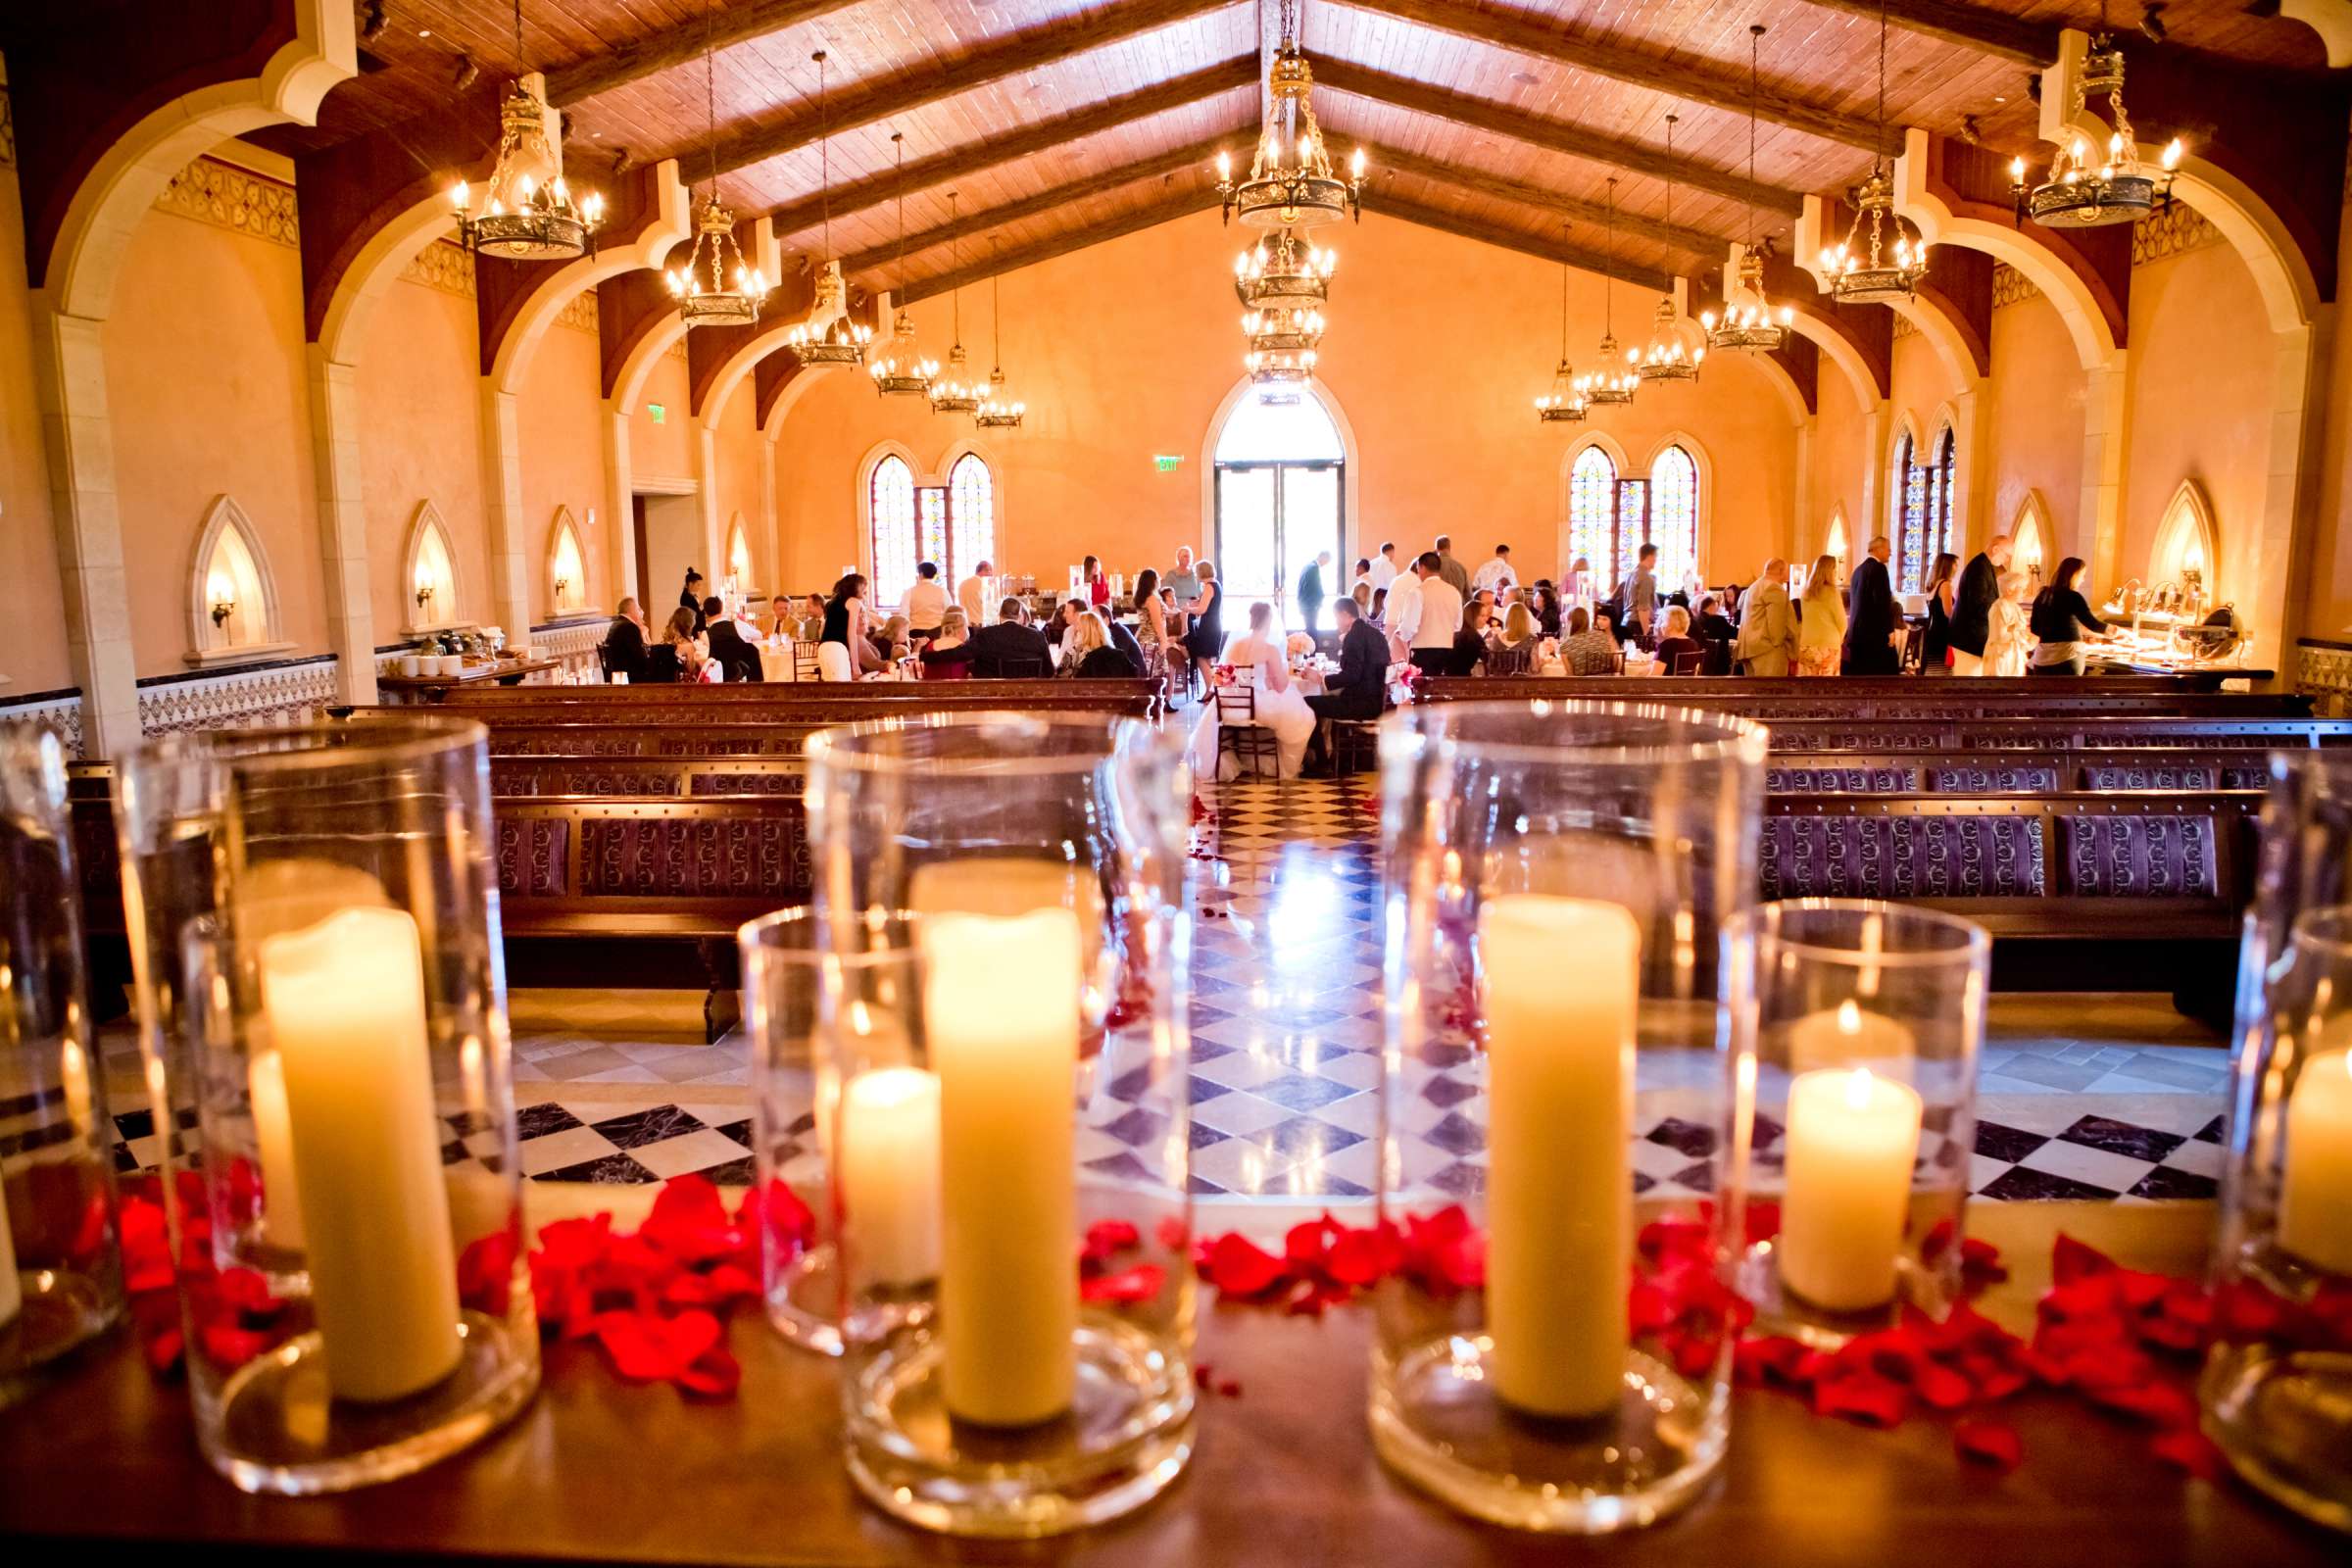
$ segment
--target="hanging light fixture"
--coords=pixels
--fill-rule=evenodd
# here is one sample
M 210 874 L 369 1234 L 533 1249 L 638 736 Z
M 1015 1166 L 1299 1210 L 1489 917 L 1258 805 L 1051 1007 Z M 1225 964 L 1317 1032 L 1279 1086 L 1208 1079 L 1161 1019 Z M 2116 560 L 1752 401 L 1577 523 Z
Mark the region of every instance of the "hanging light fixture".
M 2023 157 L 2011 164 L 2012 189 L 2018 215 L 2051 227 L 2089 227 L 2132 222 L 2170 204 L 2173 181 L 2182 155 L 2182 143 L 2176 137 L 2165 147 L 2158 169 L 2151 172 L 2141 164 L 2124 101 L 2124 57 L 2107 29 L 2105 0 L 2101 1 L 2099 30 L 2092 36 L 2071 97 L 2070 125 L 2084 117 L 2088 96 L 2104 91 L 2114 130 L 2100 156 L 2086 136 L 2069 128 L 2044 181 L 2029 188 Z
M 1678 328 L 1678 318 L 1671 290 L 1662 295 L 1653 315 L 1653 329 L 1647 345 L 1635 360 L 1635 371 L 1643 383 L 1694 380 L 1706 351 L 1703 346 L 1695 350 L 1688 349 Z M 1667 158 L 1671 168 L 1674 127 L 1680 118 L 1671 112 L 1665 117 Z M 1666 178 L 1664 216 L 1666 224 L 1671 227 L 1673 185 L 1670 172 Z
M 818 50 L 810 57 L 819 69 L 818 102 L 820 164 L 820 250 L 823 257 L 814 282 L 812 303 L 808 316 L 789 329 L 784 350 L 803 368 L 861 364 L 872 328 L 850 318 L 847 290 L 838 260 L 831 255 L 829 236 L 829 140 L 826 114 L 826 51 Z
M 1588 405 L 1569 359 L 1568 338 L 1570 267 L 1564 257 L 1561 269 L 1561 334 L 1560 355 L 1549 391 L 1533 400 L 1542 422 L 1579 422 L 1588 416 Z
M 930 383 L 938 372 L 938 363 L 922 358 L 911 314 L 902 305 L 896 312 L 890 341 L 868 362 L 868 369 L 881 396 L 927 396 Z M 904 133 L 893 133 L 892 140 L 897 150 L 896 167 L 899 173 L 898 219 L 899 236 L 897 275 L 899 295 L 903 296 L 906 288 L 905 256 L 906 225 L 904 208 Z
M 1328 302 L 1328 283 L 1337 267 L 1336 252 L 1299 239 L 1292 230 L 1284 229 L 1273 232 L 1236 257 L 1235 285 L 1237 296 L 1245 307 L 1319 307 Z
M 1727 277 L 1722 317 L 1710 310 L 1700 316 L 1709 349 L 1767 352 L 1781 348 L 1794 315 L 1791 307 L 1784 305 L 1776 312 L 1766 294 L 1763 277 L 1763 259 L 1755 238 L 1755 212 L 1752 197 L 1746 206 L 1747 233 L 1736 280 Z M 1748 178 L 1751 189 L 1755 181 L 1758 87 L 1758 55 L 1765 26 L 1751 24 L 1750 117 Z
M 771 285 L 760 270 L 746 264 L 735 241 L 735 214 L 719 201 L 717 192 L 714 46 L 710 10 L 706 11 L 705 46 L 710 186 L 698 218 L 698 231 L 686 266 L 665 271 L 666 280 L 687 327 L 745 325 L 755 321 Z
M 930 382 L 926 394 L 933 410 L 938 413 L 975 413 L 991 391 L 986 379 L 975 379 L 970 373 L 967 354 L 960 342 L 960 280 L 952 289 L 952 343 L 945 369 Z M 959 235 L 951 245 L 951 276 L 959 270 Z M 954 227 L 957 193 L 952 190 L 947 193 L 951 214 L 951 227 Z
M 1304 381 L 1311 376 L 1318 359 L 1318 346 L 1327 324 L 1321 311 L 1313 308 L 1272 307 L 1245 312 L 1241 324 L 1250 344 L 1243 361 L 1253 383 L 1274 384 Z
M 1829 276 L 1832 298 L 1844 304 L 1910 300 L 1929 270 L 1929 246 L 1893 211 L 1891 178 L 1885 155 L 1887 15 L 1882 0 L 1879 59 L 1878 146 L 1869 174 L 1848 193 L 1856 212 L 1845 242 L 1824 253 L 1816 270 Z M 1886 249 L 1891 236 L 1891 254 Z
M 1297 41 L 1295 0 L 1280 0 L 1280 43 L 1267 76 L 1268 102 L 1249 175 L 1236 182 L 1228 154 L 1216 156 L 1224 218 L 1256 228 L 1304 228 L 1360 216 L 1360 192 L 1366 158 L 1360 146 L 1353 153 L 1346 179 L 1337 175 L 1311 106 L 1312 73 Z
M 989 379 L 989 390 L 974 414 L 974 424 L 986 428 L 1017 428 L 1023 423 L 1026 404 L 1009 398 L 1002 364 L 1001 341 L 1001 270 L 992 268 L 992 368 Z
M 1613 273 L 1604 272 L 1604 333 L 1597 347 L 1594 370 L 1576 378 L 1573 388 L 1588 409 L 1631 405 L 1640 380 L 1633 368 L 1638 355 L 1633 350 L 1622 351 L 1613 334 Z M 1610 248 L 1613 255 L 1614 208 L 1617 176 L 1607 178 L 1608 225 Z
M 560 118 L 517 74 L 502 104 L 500 144 L 481 216 L 471 214 L 472 193 L 466 181 L 458 180 L 447 194 L 456 212 L 462 243 L 476 253 L 514 261 L 568 260 L 588 253 L 605 210 L 602 195 L 585 191 L 575 199 L 563 173 Z M 518 73 L 523 61 L 521 0 L 514 0 L 514 25 Z

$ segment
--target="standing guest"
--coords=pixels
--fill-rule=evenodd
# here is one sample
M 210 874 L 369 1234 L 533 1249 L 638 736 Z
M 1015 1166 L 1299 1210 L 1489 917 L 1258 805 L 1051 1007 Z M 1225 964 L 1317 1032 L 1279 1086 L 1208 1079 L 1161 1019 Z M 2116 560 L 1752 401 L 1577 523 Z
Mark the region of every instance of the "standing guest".
M 1137 610 L 1137 639 L 1145 660 L 1144 672 L 1149 675 L 1164 668 L 1169 638 L 1166 608 L 1159 596 L 1160 579 L 1156 569 L 1147 567 L 1140 572 L 1135 587 L 1135 599 Z
M 1350 591 L 1349 599 L 1357 608 L 1360 616 L 1370 615 L 1375 593 L 1368 579 L 1359 579 Z
M 852 572 L 838 579 L 830 598 L 826 601 L 819 649 L 820 672 L 826 680 L 853 680 L 862 673 L 881 670 L 887 664 L 873 646 L 864 599 L 868 584 L 864 574 Z M 827 648 L 839 648 L 839 654 L 826 653 Z
M 2049 582 L 2034 599 L 2030 618 L 2030 631 L 2038 641 L 2032 673 L 2035 675 L 2083 675 L 2086 665 L 2083 644 L 2086 635 L 2104 633 L 2107 626 L 2091 611 L 2079 586 L 2086 565 L 2081 558 L 2063 558 Z
M 1441 555 L 1433 549 L 1417 558 L 1411 570 L 1416 589 L 1392 617 L 1392 642 L 1400 642 L 1410 662 L 1429 676 L 1445 676 L 1452 672 L 1454 641 L 1463 619 L 1463 597 L 1445 579 Z
M 1633 572 L 1619 584 L 1614 596 L 1614 608 L 1624 616 L 1618 628 L 1620 635 L 1645 643 L 1651 638 L 1657 612 L 1657 597 L 1655 573 L 1657 550 L 1655 545 L 1646 543 L 1640 547 Z
M 1470 594 L 1469 576 L 1467 570 L 1453 556 L 1450 535 L 1439 535 L 1435 542 L 1434 550 L 1440 561 L 1440 574 L 1446 583 L 1454 589 L 1458 598 L 1466 603 Z
M 1925 591 L 1926 622 L 1922 640 L 1922 673 L 1939 675 L 1951 672 L 1952 615 L 1958 558 L 1951 552 L 1941 552 L 1933 559 Z
M 2022 601 L 2029 578 L 2022 572 L 2013 569 L 2004 571 L 1999 580 L 1999 596 L 1989 611 L 1983 673 L 1988 676 L 2010 677 L 2028 674 L 2034 641 Z
M 1017 597 L 1006 596 L 999 603 L 996 620 L 969 633 L 972 650 L 972 675 L 981 678 L 1019 676 L 1041 677 L 1053 673 L 1054 648 L 1041 633 L 1025 623 L 1025 608 Z
M 1603 626 L 1595 625 L 1592 611 L 1580 605 L 1570 610 L 1566 622 L 1567 635 L 1561 644 L 1560 657 L 1570 675 L 1578 676 L 1609 675 L 1616 672 L 1618 650 L 1613 634 Z
M 969 678 L 974 655 L 966 612 L 959 605 L 944 612 L 939 635 L 922 648 L 919 655 L 922 678 L 928 680 Z
M 1410 657 L 1410 643 L 1404 629 L 1408 621 L 1417 619 L 1422 578 L 1416 563 L 1409 563 L 1406 569 L 1387 590 L 1386 612 L 1380 616 L 1380 622 L 1389 637 L 1393 663 L 1406 662 Z
M 703 610 L 708 628 L 710 656 L 719 663 L 727 680 L 760 682 L 763 677 L 759 648 L 744 637 L 737 622 L 725 616 L 723 604 L 716 596 L 706 600 Z
M 643 683 L 647 678 L 648 651 L 640 607 L 634 596 L 621 599 L 600 646 L 600 662 L 609 681 L 615 674 L 623 676 L 628 683 Z
M 1324 569 L 1332 561 L 1331 553 L 1322 552 L 1300 571 L 1297 584 L 1297 598 L 1300 608 L 1304 630 L 1311 635 L 1316 631 L 1321 610 L 1326 598 Z
M 1223 604 L 1221 591 L 1212 563 L 1203 561 L 1199 564 L 1197 576 L 1198 594 L 1186 607 L 1190 626 L 1185 641 L 1197 667 L 1203 690 L 1210 685 L 1212 666 L 1224 654 L 1224 637 L 1221 620 Z M 1190 551 L 1179 550 L 1179 567 L 1189 564 Z
M 1838 673 L 1847 622 L 1846 611 L 1838 586 L 1835 557 L 1820 555 L 1807 580 L 1799 605 L 1799 634 L 1795 673 L 1800 676 L 1830 676 Z
M 1200 596 L 1200 582 L 1195 567 L 1195 554 L 1191 548 L 1181 546 L 1176 550 L 1174 566 L 1162 580 L 1162 587 L 1171 590 L 1179 608 L 1188 606 Z
M 1498 596 L 1505 590 L 1516 585 L 1518 580 L 1510 559 L 1510 547 L 1506 544 L 1496 544 L 1493 557 L 1481 564 L 1471 580 L 1476 588 L 1495 591 Z
M 1708 645 L 1691 635 L 1692 617 L 1689 609 L 1679 605 L 1667 608 L 1663 619 L 1663 632 L 1655 651 L 1658 671 L 1667 675 L 1703 673 Z M 1785 590 L 1781 599 L 1785 610 L 1787 602 Z
M 1384 587 L 1374 588 L 1368 610 L 1368 615 L 1375 627 L 1385 629 L 1386 623 L 1384 616 L 1389 601 L 1390 589 Z
M 907 590 L 901 608 L 914 636 L 919 639 L 936 635 L 950 602 L 947 592 L 939 580 L 939 568 L 936 563 L 925 561 L 917 564 L 915 581 Z
M 1560 593 L 1565 605 L 1572 608 L 1581 606 L 1589 609 L 1595 590 L 1594 574 L 1587 557 L 1580 555 L 1575 557 L 1560 584 Z
M 1768 559 L 1758 579 L 1750 588 L 1743 604 L 1735 658 L 1744 662 L 1748 675 L 1785 676 L 1790 672 L 1798 648 L 1798 627 L 1787 589 L 1788 564 L 1783 558 Z
M 1371 719 L 1379 716 L 1384 707 L 1389 660 L 1386 638 L 1364 618 L 1353 596 L 1335 603 L 1335 624 L 1340 636 L 1340 668 L 1326 679 L 1324 692 L 1305 697 L 1308 708 L 1319 719 Z M 1318 725 L 1317 740 L 1319 745 L 1322 730 Z
M 1077 679 L 1132 679 L 1137 672 L 1126 655 L 1110 642 L 1106 625 L 1101 614 L 1091 610 L 1079 613 L 1072 626 L 1069 639 L 1071 654 L 1061 673 Z
M 1996 534 L 1987 540 L 1984 550 L 1973 557 L 1960 576 L 1954 594 L 1949 630 L 1951 661 L 1955 675 L 1982 675 L 1991 609 L 2001 597 L 2000 575 L 2007 568 L 2013 552 L 2010 536 Z
M 1108 577 L 1097 557 L 1091 554 L 1083 557 L 1081 575 L 1087 602 L 1091 607 L 1099 609 L 1108 606 L 1110 596 Z
M 1845 641 L 1841 653 L 1840 673 L 1855 676 L 1889 675 L 1900 673 L 1900 660 L 1893 643 L 1902 629 L 1886 567 L 1891 543 L 1884 534 L 1872 538 L 1864 560 L 1856 565 L 1849 580 Z
M 1392 541 L 1384 541 L 1369 565 L 1369 574 L 1372 585 L 1376 592 L 1391 588 L 1400 573 L 1396 558 L 1396 547 Z
M 694 622 L 695 632 L 699 636 L 705 629 L 700 587 L 704 579 L 698 569 L 689 566 L 686 571 L 678 606 L 687 611 Z
M 1505 613 L 1498 630 L 1490 637 L 1484 660 L 1484 673 L 1490 676 L 1531 675 L 1537 672 L 1539 651 L 1543 640 L 1535 616 L 1525 604 L 1514 603 Z
M 988 623 L 988 612 L 995 600 L 993 563 L 984 559 L 978 563 L 973 572 L 958 585 L 956 592 L 957 605 L 964 611 L 968 629 L 975 629 Z
M 1356 589 L 1360 587 L 1365 589 L 1364 597 L 1368 599 L 1369 590 L 1372 585 L 1370 577 L 1370 558 L 1358 558 L 1354 564 L 1354 569 L 1349 582 L 1349 596 L 1354 598 Z

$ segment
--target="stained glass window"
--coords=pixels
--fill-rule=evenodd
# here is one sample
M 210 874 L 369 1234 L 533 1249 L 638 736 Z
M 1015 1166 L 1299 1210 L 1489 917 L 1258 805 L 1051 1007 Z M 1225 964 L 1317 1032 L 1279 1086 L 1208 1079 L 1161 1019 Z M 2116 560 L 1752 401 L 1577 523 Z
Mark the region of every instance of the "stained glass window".
M 1649 478 L 1647 540 L 1658 547 L 1659 554 L 1655 568 L 1662 592 L 1677 591 L 1695 570 L 1695 540 L 1698 510 L 1698 479 L 1695 462 L 1682 446 L 1669 446 L 1653 464 Z
M 1617 474 L 1614 463 L 1599 446 L 1589 446 L 1576 459 L 1570 474 L 1568 565 L 1581 556 L 1588 562 L 1595 594 L 1606 594 L 1615 584 L 1615 563 L 1613 519 Z
M 943 567 L 952 583 L 971 573 L 982 560 L 994 560 L 996 549 L 993 475 L 986 462 L 975 453 L 967 453 L 955 463 L 949 474 L 951 543 Z
M 1932 557 L 1928 547 L 1928 469 L 1916 461 L 1912 442 L 1907 432 L 1898 445 L 1894 472 L 1898 483 L 1894 512 L 1896 593 L 1917 593 L 1923 591 L 1927 565 Z
M 1939 430 L 1935 446 L 1931 477 L 1926 552 L 1931 567 L 1936 557 L 1954 548 L 1953 491 L 1955 475 L 1955 440 L 1953 431 L 1948 425 Z
M 943 486 L 924 486 L 916 491 L 918 521 L 918 563 L 929 562 L 937 564 L 950 584 L 955 580 L 948 568 L 950 492 Z
M 873 577 L 868 604 L 877 607 L 898 605 L 913 580 L 917 554 L 915 483 L 912 469 L 902 458 L 890 454 L 877 463 L 870 475 L 868 500 Z
M 1645 511 L 1648 492 L 1647 481 L 1636 478 L 1625 478 L 1618 483 L 1616 568 L 1619 579 L 1630 577 L 1638 565 L 1639 551 L 1646 536 Z

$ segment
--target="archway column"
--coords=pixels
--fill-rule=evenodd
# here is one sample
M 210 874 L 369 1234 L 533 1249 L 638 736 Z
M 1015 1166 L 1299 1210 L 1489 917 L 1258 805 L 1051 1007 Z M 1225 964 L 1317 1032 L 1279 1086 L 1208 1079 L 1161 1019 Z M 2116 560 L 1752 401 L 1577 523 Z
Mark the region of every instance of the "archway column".
M 770 594 L 789 592 L 784 583 L 784 565 L 776 472 L 778 442 L 783 421 L 778 420 L 760 430 L 762 446 L 760 462 L 760 529 L 765 540 L 775 582 L 769 589 Z
M 2295 678 L 2292 666 L 2310 574 L 2315 564 L 2311 548 L 2296 548 L 2314 511 L 2315 462 L 2324 434 L 2325 399 L 2313 397 L 2334 329 L 2334 307 L 2322 307 L 2316 324 L 2275 332 L 2269 450 L 2262 498 L 2239 586 L 2252 585 L 2254 595 L 2250 608 L 2241 602 L 2241 614 L 2252 634 L 2252 660 L 2280 671 L 2282 689 L 2292 689 Z
M 138 743 L 141 733 L 115 465 L 115 439 L 108 403 L 102 320 L 63 314 L 35 294 L 37 393 L 46 456 L 72 666 L 81 687 L 83 748 L 86 755 L 115 755 Z
M 707 590 L 723 580 L 724 542 L 717 490 L 718 470 L 716 432 L 709 425 L 698 421 L 694 426 L 695 436 L 694 456 L 698 510 L 701 514 L 705 543 L 703 553 L 704 561 L 709 566 Z
M 1964 560 L 1970 558 L 1998 527 L 1998 522 L 1987 514 L 1993 488 L 1990 447 L 1992 383 L 1989 377 L 1975 378 L 1952 401 L 1952 427 L 1956 450 L 1952 514 L 1956 528 L 1955 547 Z
M 616 597 L 639 597 L 643 587 L 638 583 L 634 532 L 634 500 L 629 415 L 626 408 L 608 400 L 603 412 L 606 499 L 610 520 L 608 532 L 616 566 L 614 580 L 618 585 Z
M 495 378 L 485 377 L 482 383 L 481 426 L 484 468 L 484 514 L 490 572 L 490 612 L 513 647 L 528 644 L 531 623 L 529 552 L 524 547 L 526 528 L 523 513 L 517 393 L 501 390 Z
M 1891 444 L 1893 412 L 1890 402 L 1881 398 L 1866 409 L 1863 416 L 1866 468 L 1860 517 L 1849 520 L 1851 560 L 1858 561 L 1874 537 L 1890 531 L 1887 496 L 1888 472 L 1887 454 Z
M 314 343 L 307 350 L 320 553 L 320 574 L 330 648 L 337 658 L 337 698 L 346 704 L 373 704 L 377 695 L 365 505 L 363 499 L 360 397 L 357 367 L 333 361 L 325 345 Z
M 1792 478 L 1791 502 L 1792 514 L 1781 553 L 1785 558 L 1801 564 L 1799 558 L 1809 559 L 1811 553 L 1807 543 L 1814 525 L 1815 490 L 1812 456 L 1819 416 L 1813 415 L 1793 423 L 1793 450 L 1795 466 Z
M 2090 581 L 2100 592 L 2109 592 L 2130 573 L 2121 569 L 2125 483 L 2129 423 L 2129 350 L 2112 349 L 2084 370 L 2085 390 L 2083 451 L 2078 529 L 2079 545 L 2090 564 Z

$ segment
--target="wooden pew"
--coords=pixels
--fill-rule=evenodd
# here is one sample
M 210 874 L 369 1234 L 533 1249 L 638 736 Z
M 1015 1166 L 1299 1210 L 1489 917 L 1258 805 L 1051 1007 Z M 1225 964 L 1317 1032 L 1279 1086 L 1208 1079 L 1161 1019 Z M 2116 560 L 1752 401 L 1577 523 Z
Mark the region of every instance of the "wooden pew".
M 1774 751 L 1766 770 L 1767 794 L 1984 795 L 2266 789 L 2270 775 L 2267 750 L 2210 751 L 2184 747 L 2087 751 L 1972 752 L 1965 755 Z
M 1919 714 L 1950 717 L 1988 716 L 2006 711 L 2086 713 L 2099 712 L 2261 717 L 2309 716 L 2310 699 L 2293 694 L 2225 693 L 2200 690 L 2184 677 L 2044 677 L 1953 679 L 1909 677 L 1805 678 L 1789 677 L 1689 677 L 1645 679 L 1630 685 L 1625 677 L 1436 678 L 1423 683 L 1421 697 L 1428 701 L 1597 701 L 1661 703 L 1793 717 L 1856 718 L 1898 717 Z
M 2081 718 L 2069 717 L 1950 719 L 1776 719 L 1769 722 L 1772 748 L 1776 751 L 1936 754 L 2177 749 L 2240 751 L 2352 745 L 2352 720 L 2302 718 L 2235 718 L 2104 715 Z
M 949 707 L 1023 710 L 1053 710 L 1063 707 L 1103 708 L 1142 712 L 1154 695 L 1154 686 L 1146 680 L 992 679 L 945 682 L 760 683 L 702 685 L 533 685 L 481 688 L 451 694 L 443 709 L 472 714 L 519 709 L 572 708 L 588 711 L 652 709 L 709 712 L 725 710 L 844 703 L 900 710 Z

